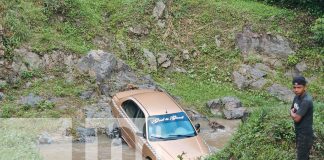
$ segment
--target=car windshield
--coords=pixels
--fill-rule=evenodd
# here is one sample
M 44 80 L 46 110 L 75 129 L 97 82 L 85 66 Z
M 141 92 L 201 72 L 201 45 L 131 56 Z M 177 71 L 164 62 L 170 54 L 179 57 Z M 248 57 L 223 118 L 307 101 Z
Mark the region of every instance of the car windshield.
M 172 140 L 179 139 L 196 136 L 197 134 L 188 118 L 184 112 L 179 112 L 177 113 L 160 115 L 150 116 L 148 119 L 148 136 L 149 140 L 154 141 Z

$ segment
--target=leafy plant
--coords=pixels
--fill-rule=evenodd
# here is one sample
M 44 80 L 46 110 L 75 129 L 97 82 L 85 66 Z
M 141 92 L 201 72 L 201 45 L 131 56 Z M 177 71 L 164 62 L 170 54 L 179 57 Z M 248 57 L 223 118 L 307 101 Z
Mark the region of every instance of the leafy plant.
M 324 16 L 321 16 L 323 17 L 317 19 L 314 24 L 311 28 L 311 32 L 312 31 L 314 35 L 313 38 L 320 44 L 324 44 Z
M 299 62 L 299 58 L 295 55 L 289 55 L 287 59 L 287 63 L 289 66 L 293 66 L 297 64 Z

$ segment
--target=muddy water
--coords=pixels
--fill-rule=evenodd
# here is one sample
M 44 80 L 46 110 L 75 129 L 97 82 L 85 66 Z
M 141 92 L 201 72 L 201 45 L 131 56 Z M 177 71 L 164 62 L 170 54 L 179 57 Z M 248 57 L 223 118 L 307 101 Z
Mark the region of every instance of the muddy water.
M 98 160 L 108 160 L 112 159 L 119 160 L 128 160 L 141 159 L 139 155 L 133 148 L 129 148 L 126 143 L 122 143 L 122 145 L 118 145 L 110 139 L 105 135 L 98 135 L 98 136 L 93 143 L 81 144 L 83 143 L 71 143 L 71 139 L 69 140 L 57 141 L 53 144 L 43 145 L 39 145 L 39 151 L 42 156 L 45 160 Z M 224 130 L 219 129 L 215 131 L 208 126 L 208 121 L 204 120 L 193 121 L 194 124 L 199 123 L 201 124 L 201 131 L 198 135 L 202 136 L 210 147 L 212 151 L 216 151 L 222 148 L 228 141 L 233 133 L 234 133 L 240 122 L 240 120 L 211 119 L 211 121 L 216 121 L 220 124 L 225 126 Z

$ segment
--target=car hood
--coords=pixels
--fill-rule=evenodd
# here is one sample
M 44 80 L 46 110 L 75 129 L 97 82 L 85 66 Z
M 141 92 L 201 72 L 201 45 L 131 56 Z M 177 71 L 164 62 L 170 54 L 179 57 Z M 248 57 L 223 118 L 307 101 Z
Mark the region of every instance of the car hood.
M 184 152 L 183 158 L 193 160 L 208 154 L 209 150 L 208 146 L 204 143 L 200 136 L 196 136 L 192 137 L 186 138 L 181 139 L 164 141 L 160 141 L 150 142 L 150 143 L 157 153 L 162 159 L 179 159 L 177 156 L 181 155 Z

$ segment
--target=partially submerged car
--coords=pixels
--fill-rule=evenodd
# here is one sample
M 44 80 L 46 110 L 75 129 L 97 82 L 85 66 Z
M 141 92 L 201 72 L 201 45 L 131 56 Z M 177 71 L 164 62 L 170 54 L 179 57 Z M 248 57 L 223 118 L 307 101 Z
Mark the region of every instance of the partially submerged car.
M 163 159 L 167 160 L 174 159 L 198 159 L 206 155 L 210 152 L 208 145 L 205 142 L 198 134 L 200 126 L 198 123 L 194 128 L 192 123 L 185 112 L 175 101 L 171 96 L 164 92 L 147 89 L 142 89 L 138 90 L 133 90 L 121 92 L 114 95 L 112 101 L 113 105 L 112 112 L 115 118 L 117 118 L 119 129 L 121 136 L 130 147 L 135 147 L 137 151 L 141 152 L 143 158 L 152 160 L 159 159 Z

